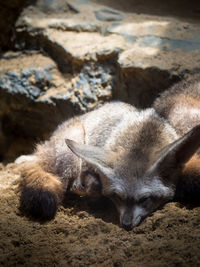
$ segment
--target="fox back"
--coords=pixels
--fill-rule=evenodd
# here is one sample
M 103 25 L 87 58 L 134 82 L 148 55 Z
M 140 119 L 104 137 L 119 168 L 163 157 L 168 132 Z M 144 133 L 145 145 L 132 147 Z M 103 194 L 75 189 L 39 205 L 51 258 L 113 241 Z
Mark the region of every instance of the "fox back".
M 156 99 L 153 105 L 154 109 L 158 112 L 160 116 L 168 120 L 171 125 L 176 129 L 177 133 L 181 136 L 188 132 L 190 130 L 197 125 L 200 124 L 200 74 L 197 74 L 185 79 L 171 87 L 170 89 L 161 94 L 161 96 Z
M 181 136 L 185 134 L 195 126 L 200 124 L 200 74 L 197 74 L 185 79 L 171 87 L 170 89 L 162 93 L 160 97 L 156 99 L 153 106 L 160 116 L 168 120 L 170 124 L 174 127 L 178 135 Z M 199 203 L 200 199 L 200 150 L 198 149 L 196 154 L 189 160 L 180 173 L 179 182 L 176 187 L 176 192 L 175 199 L 179 201 L 186 202 L 190 202 Z

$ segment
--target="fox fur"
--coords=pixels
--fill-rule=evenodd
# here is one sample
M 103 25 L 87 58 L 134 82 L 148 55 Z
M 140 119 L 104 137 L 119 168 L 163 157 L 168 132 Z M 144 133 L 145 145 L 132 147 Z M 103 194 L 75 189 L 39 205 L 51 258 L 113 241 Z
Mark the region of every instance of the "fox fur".
M 161 117 L 167 119 L 171 126 L 175 128 L 176 131 L 179 136 L 183 136 L 185 134 L 194 127 L 200 123 L 200 74 L 197 74 L 183 80 L 161 94 L 161 96 L 156 99 L 153 105 L 153 107 Z
M 192 158 L 200 146 L 200 121 L 198 115 L 193 122 L 178 123 L 178 116 L 174 110 L 181 109 L 182 104 L 184 110 L 191 107 L 195 111 L 189 112 L 190 116 L 199 108 L 199 102 L 193 101 L 189 91 L 198 93 L 200 99 L 200 93 L 196 88 L 200 82 L 186 83 L 184 88 L 192 87 L 186 90 L 188 95 L 183 92 L 181 83 L 163 94 L 154 102 L 154 108 L 149 108 L 145 110 L 139 110 L 132 106 L 118 101 L 106 104 L 98 109 L 69 120 L 59 126 L 48 141 L 38 145 L 33 155 L 29 156 L 30 161 L 23 162 L 21 189 L 21 207 L 27 213 L 37 218 L 50 219 L 54 217 L 59 203 L 61 203 L 65 193 L 69 190 L 81 195 L 96 196 L 103 195 L 111 199 L 117 208 L 121 225 L 128 231 L 139 224 L 147 216 L 167 202 L 173 200 L 181 178 L 191 169 L 196 172 L 196 167 L 197 154 Z M 179 86 L 183 97 L 179 98 L 177 94 Z M 185 118 L 189 114 L 185 110 Z M 192 105 L 188 104 L 187 97 Z
M 170 124 L 176 131 L 179 136 L 182 136 L 192 129 L 195 126 L 200 124 L 200 74 L 196 74 L 176 84 L 169 89 L 162 93 L 160 97 L 156 99 L 153 105 L 158 114 L 167 120 Z M 179 184 L 178 182 L 176 189 L 175 199 L 179 201 L 186 202 L 194 203 L 195 204 L 200 202 L 200 149 L 198 149 L 195 154 L 186 164 L 182 170 L 180 174 Z

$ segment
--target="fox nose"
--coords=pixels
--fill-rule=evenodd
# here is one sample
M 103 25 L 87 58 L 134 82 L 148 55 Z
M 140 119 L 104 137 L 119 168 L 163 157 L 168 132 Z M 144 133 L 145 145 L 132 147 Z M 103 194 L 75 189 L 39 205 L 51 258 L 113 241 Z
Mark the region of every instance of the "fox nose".
M 132 223 L 128 223 L 124 222 L 126 223 L 122 223 L 122 227 L 126 230 L 128 231 L 132 230 L 133 226 L 132 227 Z
M 125 230 L 130 231 L 133 227 L 132 220 L 132 216 L 129 215 L 131 214 L 127 214 L 125 213 L 122 220 L 122 226 Z

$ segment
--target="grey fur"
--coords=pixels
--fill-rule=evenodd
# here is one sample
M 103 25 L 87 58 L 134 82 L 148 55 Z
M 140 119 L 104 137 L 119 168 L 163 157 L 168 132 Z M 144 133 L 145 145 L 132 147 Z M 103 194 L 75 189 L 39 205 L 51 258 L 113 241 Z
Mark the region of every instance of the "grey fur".
M 178 137 L 176 132 L 167 121 L 159 116 L 154 109 L 138 110 L 133 106 L 120 102 L 112 102 L 103 106 L 96 110 L 70 120 L 61 124 L 53 134 L 51 138 L 43 144 L 38 146 L 34 155 L 37 158 L 34 163 L 36 167 L 38 165 L 46 172 L 51 173 L 57 177 L 62 183 L 62 187 L 64 191 L 70 188 L 74 191 L 79 193 L 85 190 L 90 195 L 94 194 L 87 189 L 87 183 L 83 189 L 82 182 L 84 179 L 88 181 L 92 179 L 96 180 L 95 174 L 100 176 L 101 193 L 111 199 L 119 212 L 120 222 L 123 227 L 128 230 L 137 225 L 147 216 L 159 207 L 174 197 L 175 188 L 178 181 L 178 174 L 185 162 L 191 155 L 199 144 L 200 128 L 194 129 L 195 133 L 193 136 L 193 131 L 177 141 Z M 25 171 L 23 188 L 33 187 L 39 190 L 42 188 L 46 189 L 47 177 L 38 183 L 38 176 L 37 169 L 30 182 Z M 187 156 L 183 156 L 179 151 L 184 151 L 187 155 L 187 146 L 194 143 L 194 149 Z M 55 194 L 58 199 L 62 199 L 61 194 L 51 185 L 50 192 Z M 26 170 L 33 168 L 31 165 L 27 165 Z M 88 180 L 84 177 L 89 173 L 90 177 Z M 24 209 L 28 210 L 29 203 Z
M 162 93 L 161 96 L 156 99 L 153 105 L 154 109 L 159 113 L 159 115 L 168 120 L 171 125 L 176 129 L 177 133 L 181 136 L 185 134 L 194 127 L 200 123 L 200 74 L 196 74 L 175 84 L 168 90 Z

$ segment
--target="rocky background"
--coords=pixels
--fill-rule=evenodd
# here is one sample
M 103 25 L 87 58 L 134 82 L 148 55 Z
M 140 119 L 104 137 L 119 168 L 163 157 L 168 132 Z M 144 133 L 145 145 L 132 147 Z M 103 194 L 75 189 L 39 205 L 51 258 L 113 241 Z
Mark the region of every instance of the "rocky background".
M 123 1 L 102 1 L 77 0 L 69 1 L 61 0 L 13 1 L 9 0 L 1 2 L 0 15 L 0 46 L 2 51 L 0 61 L 0 159 L 8 163 L 21 153 L 29 153 L 32 149 L 34 143 L 47 137 L 55 128 L 58 123 L 74 115 L 82 113 L 92 109 L 111 99 L 119 99 L 143 108 L 150 106 L 155 98 L 159 93 L 184 76 L 198 71 L 200 67 L 200 4 L 196 1 L 170 1 L 166 3 L 161 3 L 157 0 Z
M 0 1 L 0 160 L 5 164 L 13 161 L 18 155 L 30 153 L 34 148 L 35 143 L 48 137 L 60 122 L 75 115 L 91 110 L 107 101 L 118 99 L 131 103 L 140 108 L 149 107 L 158 94 L 183 77 L 200 71 L 200 1 L 127 0 L 68 0 L 39 0 L 35 1 L 19 0 Z M 23 216 L 18 209 L 18 195 L 17 186 L 20 176 L 15 164 L 0 165 L 0 197 L 1 201 L 0 220 L 0 266 L 115 266 L 200 266 L 200 207 L 186 207 L 176 203 L 169 204 L 130 233 L 119 228 L 116 214 L 111 204 L 104 200 L 100 203 L 91 204 L 87 199 L 80 199 L 69 196 L 54 220 L 46 224 L 31 221 Z

